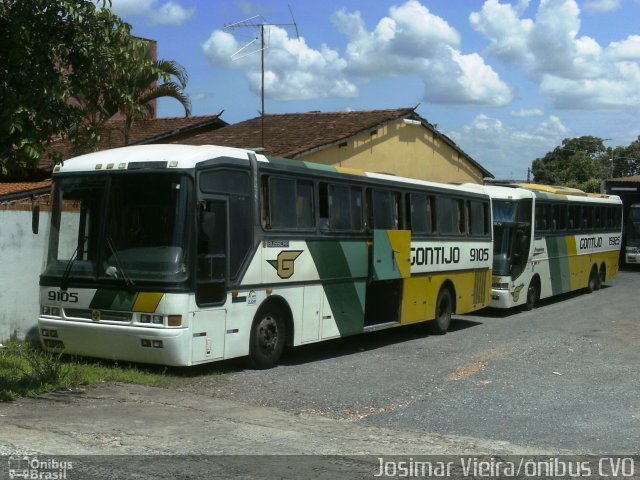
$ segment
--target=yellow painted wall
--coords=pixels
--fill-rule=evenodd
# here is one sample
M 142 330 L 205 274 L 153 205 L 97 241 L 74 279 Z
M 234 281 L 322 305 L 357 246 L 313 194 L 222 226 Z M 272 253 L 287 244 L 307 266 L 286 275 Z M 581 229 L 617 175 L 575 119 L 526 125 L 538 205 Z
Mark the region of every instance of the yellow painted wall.
M 483 174 L 478 168 L 463 158 L 451 147 L 422 125 L 409 125 L 399 120 L 394 122 L 389 122 L 372 134 L 366 132 L 347 142 L 346 146 L 334 146 L 299 157 L 307 161 L 380 173 L 388 173 L 400 176 L 444 183 L 464 183 L 469 182 L 481 184 L 483 180 Z

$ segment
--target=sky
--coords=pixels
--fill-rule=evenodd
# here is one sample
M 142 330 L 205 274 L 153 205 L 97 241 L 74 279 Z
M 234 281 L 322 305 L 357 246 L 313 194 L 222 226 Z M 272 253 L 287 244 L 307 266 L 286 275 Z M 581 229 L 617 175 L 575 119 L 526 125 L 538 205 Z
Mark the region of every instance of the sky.
M 264 88 L 265 113 L 333 112 L 411 107 L 499 179 L 526 179 L 531 162 L 560 145 L 563 139 L 591 135 L 605 139 L 605 146 L 628 145 L 640 136 L 640 0 L 169 0 L 112 0 L 112 10 L 132 26 L 132 34 L 158 41 L 158 58 L 177 61 L 186 68 L 190 79 L 187 88 L 195 115 L 211 115 L 223 112 L 222 119 L 231 124 L 259 116 L 261 108 L 261 78 L 260 25 L 264 25 Z M 185 115 L 179 103 L 171 98 L 160 101 L 158 116 L 165 117 Z

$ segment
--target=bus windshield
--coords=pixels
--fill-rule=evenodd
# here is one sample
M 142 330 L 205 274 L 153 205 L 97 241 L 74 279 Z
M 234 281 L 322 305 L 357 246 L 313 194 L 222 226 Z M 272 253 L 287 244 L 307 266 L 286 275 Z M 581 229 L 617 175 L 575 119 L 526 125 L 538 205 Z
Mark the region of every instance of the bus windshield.
M 640 205 L 633 204 L 630 208 L 626 226 L 626 240 L 627 246 L 640 246 Z
M 67 282 L 123 281 L 127 283 L 151 281 L 177 282 L 184 281 L 188 275 L 186 221 L 188 184 L 187 177 L 175 174 L 145 172 L 144 174 L 106 175 L 58 178 L 54 180 L 49 241 L 44 277 L 61 279 L 63 286 Z
M 493 271 L 495 275 L 517 277 L 522 273 L 527 262 L 531 240 L 531 200 L 525 199 L 516 201 L 495 199 L 492 204 L 494 227 L 494 254 Z

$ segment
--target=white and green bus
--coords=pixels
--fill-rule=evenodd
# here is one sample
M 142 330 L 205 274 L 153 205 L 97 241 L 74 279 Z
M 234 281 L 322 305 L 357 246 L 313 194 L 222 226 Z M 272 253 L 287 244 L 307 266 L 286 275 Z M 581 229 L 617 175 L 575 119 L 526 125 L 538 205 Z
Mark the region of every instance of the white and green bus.
M 620 197 L 596 194 L 588 194 L 576 189 L 529 184 L 512 184 L 504 186 L 485 186 L 492 199 L 494 239 L 494 247 L 491 306 L 498 308 L 511 308 L 519 305 L 529 311 L 541 299 L 581 289 L 591 292 L 600 288 L 602 284 L 618 274 L 618 259 L 621 247 L 622 205 Z
M 285 345 L 296 346 L 359 333 L 427 321 L 441 334 L 448 329 L 452 313 L 465 313 L 485 307 L 490 299 L 492 250 L 490 200 L 481 185 L 453 186 L 264 156 L 247 150 L 213 146 L 154 145 L 128 147 L 90 154 L 69 160 L 54 168 L 48 250 L 41 278 L 39 332 L 45 348 L 78 355 L 175 366 L 185 366 L 244 356 L 258 369 L 276 365 Z

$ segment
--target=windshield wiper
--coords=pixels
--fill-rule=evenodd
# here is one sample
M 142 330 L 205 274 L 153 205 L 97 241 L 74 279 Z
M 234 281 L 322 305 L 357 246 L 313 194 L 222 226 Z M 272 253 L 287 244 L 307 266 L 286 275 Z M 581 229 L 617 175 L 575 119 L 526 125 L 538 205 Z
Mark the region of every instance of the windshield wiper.
M 127 274 L 121 263 L 111 237 L 107 237 L 106 240 L 107 245 L 109 248 L 114 259 L 118 270 L 114 269 L 113 267 L 108 267 L 105 271 L 106 274 L 113 277 L 113 278 L 118 279 L 118 271 L 119 270 L 122 276 L 122 278 L 127 288 L 131 290 L 135 287 L 135 283 Z
M 69 279 L 72 267 L 78 255 L 78 246 L 76 248 L 68 261 L 63 274 L 60 286 L 60 291 L 66 291 L 68 288 L 68 279 Z

